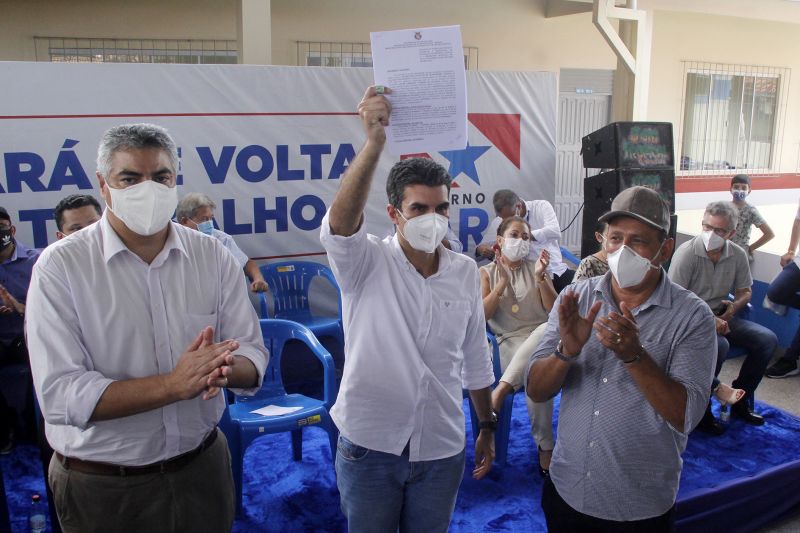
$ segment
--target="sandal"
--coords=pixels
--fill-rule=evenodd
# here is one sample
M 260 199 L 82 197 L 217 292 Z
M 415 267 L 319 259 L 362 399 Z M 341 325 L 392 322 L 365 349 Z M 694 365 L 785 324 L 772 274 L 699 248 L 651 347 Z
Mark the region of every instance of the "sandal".
M 714 395 L 722 406 L 735 404 L 745 396 L 746 390 L 734 388 L 721 382 L 713 391 Z

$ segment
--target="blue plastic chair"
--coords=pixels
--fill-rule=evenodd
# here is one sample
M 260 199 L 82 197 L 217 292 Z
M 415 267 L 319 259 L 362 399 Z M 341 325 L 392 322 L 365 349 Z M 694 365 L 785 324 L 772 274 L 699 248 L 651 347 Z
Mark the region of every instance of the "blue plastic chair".
M 581 260 L 573 254 L 567 249 L 563 247 L 559 247 L 562 255 L 562 259 L 567 261 L 571 263 L 576 267 L 580 264 Z
M 327 336 L 335 337 L 344 348 L 344 337 L 342 320 L 341 291 L 330 268 L 320 263 L 298 261 L 275 263 L 261 266 L 260 270 L 269 286 L 269 291 L 273 299 L 274 314 L 273 318 L 291 320 L 302 324 L 310 329 L 318 339 Z M 318 275 L 329 281 L 338 292 L 338 317 L 316 317 L 311 314 L 309 303 L 309 288 L 313 280 Z M 261 318 L 269 318 L 269 312 L 265 293 L 259 293 Z
M 328 432 L 332 457 L 335 457 L 338 431 L 329 414 L 337 395 L 336 372 L 332 356 L 319 342 L 309 329 L 298 323 L 281 319 L 261 319 L 260 323 L 265 343 L 270 352 L 270 358 L 261 389 L 253 396 L 236 396 L 234 403 L 230 404 L 220 424 L 228 439 L 231 452 L 233 474 L 236 488 L 236 510 L 239 515 L 242 509 L 242 475 L 244 455 L 249 445 L 257 438 L 265 435 L 291 431 L 293 459 L 298 462 L 302 457 L 302 431 L 305 427 L 318 426 Z M 288 340 L 297 340 L 305 343 L 322 364 L 324 376 L 324 388 L 322 401 L 300 394 L 287 394 L 282 383 L 281 364 L 284 347 Z M 251 412 L 269 405 L 301 408 L 291 413 L 275 416 L 265 416 Z
M 507 464 L 507 455 L 511 423 L 514 393 L 511 393 L 505 398 L 501 411 L 498 416 L 497 428 L 495 432 L 495 464 L 503 466 Z M 502 376 L 501 364 L 498 344 L 494 335 L 489 331 L 487 331 L 487 342 L 492 346 L 492 358 L 493 370 L 495 378 L 494 386 L 496 386 Z M 470 408 L 470 415 L 473 434 L 473 438 L 476 439 L 479 433 L 479 419 L 470 398 L 469 404 Z M 464 395 L 469 398 L 468 392 L 465 390 Z

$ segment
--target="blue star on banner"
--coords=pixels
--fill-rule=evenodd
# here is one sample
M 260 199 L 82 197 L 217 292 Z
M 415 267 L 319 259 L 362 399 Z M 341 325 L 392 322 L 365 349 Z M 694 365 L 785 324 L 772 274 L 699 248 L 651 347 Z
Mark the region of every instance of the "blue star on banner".
M 446 151 L 438 152 L 449 161 L 450 165 L 448 171 L 451 177 L 455 180 L 461 172 L 471 179 L 480 186 L 479 176 L 475 166 L 475 161 L 491 148 L 491 146 L 470 146 L 468 143 L 466 149 L 462 150 Z

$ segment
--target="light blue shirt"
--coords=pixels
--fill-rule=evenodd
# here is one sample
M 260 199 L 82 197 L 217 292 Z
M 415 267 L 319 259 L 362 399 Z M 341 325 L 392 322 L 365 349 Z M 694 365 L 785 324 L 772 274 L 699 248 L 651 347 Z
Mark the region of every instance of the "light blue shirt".
M 674 428 L 656 412 L 621 361 L 592 334 L 569 370 L 562 387 L 557 439 L 550 468 L 550 476 L 560 496 L 572 507 L 582 513 L 602 519 L 617 521 L 632 521 L 663 515 L 675 502 L 682 466 L 681 453 L 685 450 L 688 433 L 700 422 L 705 410 L 716 357 L 716 336 L 713 316 L 707 305 L 692 293 L 671 282 L 663 271 L 659 283 L 649 298 L 632 312 L 639 327 L 641 343 L 654 362 L 672 379 L 686 388 L 687 398 L 684 427 Z M 611 272 L 576 283 L 568 289 L 578 294 L 580 315 L 585 316 L 593 303 L 599 300 L 602 304 L 598 317 L 619 310 L 611 293 Z M 547 329 L 528 366 L 527 376 L 535 359 L 548 357 L 553 353 L 560 338 L 558 312 L 563 292 L 555 303 L 549 318 Z

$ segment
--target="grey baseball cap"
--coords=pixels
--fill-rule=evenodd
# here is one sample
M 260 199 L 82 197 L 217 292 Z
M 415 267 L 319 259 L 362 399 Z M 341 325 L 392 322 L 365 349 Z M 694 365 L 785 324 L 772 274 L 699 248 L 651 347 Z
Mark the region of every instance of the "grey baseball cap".
M 635 186 L 624 190 L 615 197 L 611 205 L 611 210 L 600 217 L 598 222 L 607 222 L 619 216 L 627 216 L 638 220 L 654 228 L 668 233 L 670 228 L 670 218 L 669 207 L 659 193 L 650 188 L 641 186 Z

